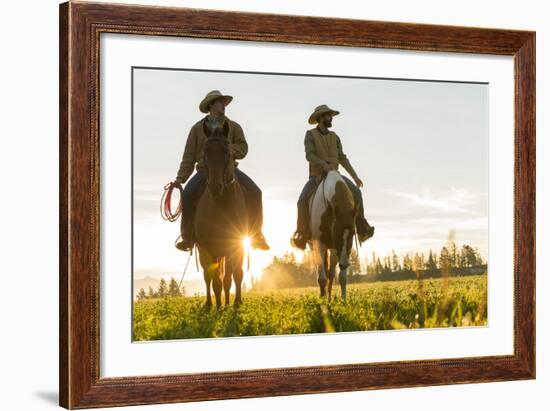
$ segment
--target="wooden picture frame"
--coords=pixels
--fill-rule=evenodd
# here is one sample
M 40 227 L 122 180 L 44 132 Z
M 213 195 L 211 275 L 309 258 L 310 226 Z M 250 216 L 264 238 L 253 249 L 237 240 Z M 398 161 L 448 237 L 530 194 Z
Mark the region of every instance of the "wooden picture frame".
M 82 2 L 68 2 L 60 5 L 60 87 L 60 255 L 60 334 L 59 395 L 61 407 L 84 408 L 329 392 L 527 379 L 535 378 L 535 32 L 525 31 L 458 27 L 296 16 Z M 514 354 L 502 356 L 285 368 L 118 378 L 99 378 L 99 252 L 99 61 L 100 33 L 107 33 L 261 41 L 443 52 L 477 53 L 513 56 L 515 76 L 514 279 Z

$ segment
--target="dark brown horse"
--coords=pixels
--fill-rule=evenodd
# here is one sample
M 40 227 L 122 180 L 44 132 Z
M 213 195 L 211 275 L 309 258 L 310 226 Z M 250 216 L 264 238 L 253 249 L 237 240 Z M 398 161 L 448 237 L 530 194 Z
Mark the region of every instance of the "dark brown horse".
M 235 285 L 235 297 L 234 304 L 238 305 L 242 302 L 241 291 L 241 286 L 243 278 L 243 258 L 244 252 L 243 239 L 248 231 L 247 211 L 245 196 L 243 190 L 235 176 L 235 162 L 232 155 L 228 138 L 228 125 L 210 130 L 205 121 L 204 128 L 205 133 L 208 137 L 205 143 L 203 159 L 207 174 L 207 189 L 203 191 L 198 201 L 194 225 L 200 262 L 203 269 L 207 295 L 206 302 L 207 306 L 212 306 L 211 291 L 211 285 L 214 292 L 217 307 L 221 307 L 221 292 L 223 287 L 226 305 L 230 304 L 230 290 L 233 278 Z

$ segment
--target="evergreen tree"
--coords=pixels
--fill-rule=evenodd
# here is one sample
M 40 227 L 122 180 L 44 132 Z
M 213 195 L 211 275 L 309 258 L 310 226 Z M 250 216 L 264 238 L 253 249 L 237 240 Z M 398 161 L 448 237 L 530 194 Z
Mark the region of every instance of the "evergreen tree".
M 137 298 L 140 301 L 146 299 L 147 297 L 145 290 L 142 288 L 141 287 L 138 293 Z
M 162 298 L 168 296 L 168 290 L 166 281 L 162 278 L 159 285 L 158 292 L 157 290 L 158 297 Z
M 168 294 L 170 297 L 174 297 L 181 296 L 180 290 L 178 286 L 178 282 L 174 279 L 176 278 L 171 277 L 168 288 Z
M 403 259 L 403 270 L 405 271 L 412 272 L 413 270 L 413 261 L 411 258 L 408 254 L 406 254 Z
M 386 256 L 385 258 L 384 256 L 384 260 L 383 273 L 386 274 L 391 273 L 391 261 L 390 256 Z
M 452 264 L 452 258 L 448 248 L 445 245 L 441 250 L 439 258 L 439 266 L 441 270 L 442 276 L 444 276 L 448 275 Z
M 375 276 L 377 275 L 376 266 L 376 258 L 377 258 L 375 253 L 373 250 L 372 254 L 372 258 L 370 262 L 368 260 L 367 265 L 367 274 L 371 276 Z
M 465 268 L 467 265 L 466 257 L 465 256 L 463 250 L 463 248 L 461 248 L 457 253 L 457 267 L 461 268 Z
M 377 276 L 379 276 L 384 272 L 384 268 L 379 257 L 378 256 L 376 260 L 375 271 Z
M 481 265 L 483 264 L 483 260 L 480 254 L 478 247 L 475 247 L 474 251 L 475 257 L 475 265 Z
M 396 272 L 401 271 L 401 267 L 400 263 L 399 256 L 398 257 L 393 249 L 392 250 L 392 254 L 391 258 L 392 266 L 392 271 Z
M 426 259 L 424 253 L 420 253 L 418 257 L 419 266 L 421 267 L 425 267 L 426 265 Z
M 437 262 L 436 264 L 437 254 L 436 256 L 430 248 L 429 252 L 428 259 L 425 265 L 426 270 L 430 271 L 438 269 L 437 268 Z
M 448 251 L 449 249 L 450 268 L 453 268 L 458 266 L 458 262 L 457 249 L 456 245 L 454 241 L 450 241 Z
M 352 275 L 356 275 L 361 273 L 361 265 L 359 257 L 356 249 L 352 249 L 350 255 L 349 261 L 348 274 Z
M 422 273 L 423 269 L 425 266 L 425 264 L 422 257 L 417 253 L 415 253 L 412 263 L 413 272 L 414 270 L 417 274 L 418 275 Z
M 465 264 L 465 267 L 470 268 L 476 265 L 477 259 L 475 251 L 472 247 L 466 244 L 462 246 L 462 253 Z

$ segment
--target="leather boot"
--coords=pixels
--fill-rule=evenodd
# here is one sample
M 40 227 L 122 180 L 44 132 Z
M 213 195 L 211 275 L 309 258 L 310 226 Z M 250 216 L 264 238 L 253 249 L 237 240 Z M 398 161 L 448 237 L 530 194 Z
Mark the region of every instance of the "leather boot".
M 361 243 L 367 240 L 373 236 L 374 234 L 375 228 L 374 226 L 370 226 L 366 219 L 362 216 L 358 216 L 356 220 L 356 226 L 358 238 L 360 242 Z
M 291 245 L 305 251 L 308 240 L 312 237 L 309 229 L 308 218 L 309 220 L 307 206 L 305 207 L 298 207 L 298 214 L 297 229 L 293 235 L 291 239 Z
M 176 248 L 182 251 L 186 251 L 187 252 L 191 250 L 194 246 L 194 238 L 193 231 L 191 223 L 182 223 L 182 228 L 183 228 L 181 236 L 181 240 L 176 243 Z
M 269 250 L 270 248 L 262 232 L 263 218 L 263 210 L 261 193 L 252 193 L 244 189 L 248 212 L 249 231 L 251 239 L 251 247 L 254 249 Z

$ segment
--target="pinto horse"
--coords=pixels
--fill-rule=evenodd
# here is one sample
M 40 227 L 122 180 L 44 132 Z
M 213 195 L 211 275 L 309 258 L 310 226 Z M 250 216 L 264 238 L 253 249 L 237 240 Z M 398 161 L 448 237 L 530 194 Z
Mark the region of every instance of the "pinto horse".
M 203 270 L 206 287 L 206 306 L 212 306 L 211 289 L 211 284 L 213 289 L 217 307 L 222 306 L 221 293 L 223 288 L 225 296 L 225 305 L 229 305 L 232 279 L 235 283 L 235 297 L 234 304 L 238 305 L 242 302 L 241 291 L 243 276 L 243 258 L 244 252 L 243 239 L 248 231 L 247 210 L 244 191 L 235 177 L 235 162 L 230 149 L 227 122 L 222 128 L 209 129 L 205 121 L 204 130 L 207 137 L 205 142 L 203 159 L 207 174 L 207 184 L 198 201 L 194 224 L 197 247 L 199 254 L 199 260 Z
M 358 208 L 354 200 L 353 194 L 340 174 L 335 171 L 329 171 L 309 201 L 310 211 L 310 224 L 312 236 L 309 242 L 316 270 L 322 298 L 327 294 L 330 300 L 337 263 L 339 267 L 339 281 L 341 288 L 342 299 L 346 299 L 347 269 L 349 265 L 349 258 L 355 233 L 355 223 L 358 212 Z

